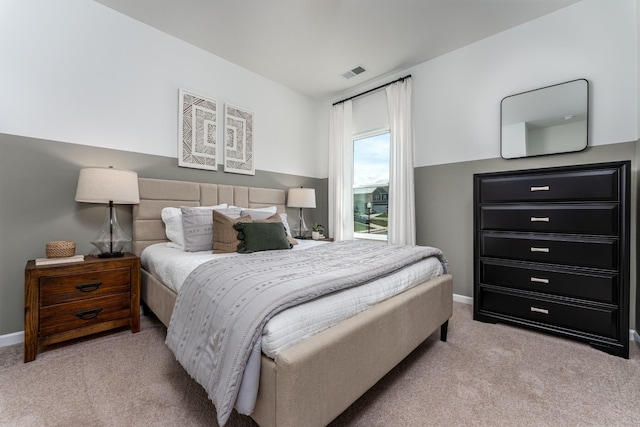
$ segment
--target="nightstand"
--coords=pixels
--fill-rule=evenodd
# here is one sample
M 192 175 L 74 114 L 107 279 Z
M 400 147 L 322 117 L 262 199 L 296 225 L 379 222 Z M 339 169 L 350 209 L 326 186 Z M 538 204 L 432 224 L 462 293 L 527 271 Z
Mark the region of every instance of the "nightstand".
M 128 253 L 119 258 L 100 258 L 93 256 L 86 256 L 84 261 L 80 262 L 36 266 L 34 260 L 28 261 L 25 268 L 25 346 L 24 361 L 29 362 L 35 359 L 40 347 L 128 325 L 134 333 L 140 331 L 140 259 L 134 255 Z

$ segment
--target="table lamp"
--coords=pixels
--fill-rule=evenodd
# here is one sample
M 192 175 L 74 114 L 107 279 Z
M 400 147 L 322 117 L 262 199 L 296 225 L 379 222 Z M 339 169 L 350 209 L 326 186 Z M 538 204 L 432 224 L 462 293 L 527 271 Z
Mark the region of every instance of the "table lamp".
M 288 207 L 295 207 L 299 208 L 299 220 L 297 226 L 293 229 L 296 234 L 295 238 L 304 238 L 308 230 L 303 217 L 303 208 L 315 208 L 316 204 L 315 189 L 309 188 L 290 188 L 288 191 Z
M 95 239 L 90 242 L 101 251 L 99 257 L 105 258 L 120 257 L 124 255 L 123 248 L 132 241 L 131 237 L 127 236 L 118 223 L 114 204 L 139 204 L 139 197 L 137 173 L 132 171 L 109 168 L 97 168 L 81 168 L 78 182 L 75 200 L 79 202 L 108 204 L 104 223 Z

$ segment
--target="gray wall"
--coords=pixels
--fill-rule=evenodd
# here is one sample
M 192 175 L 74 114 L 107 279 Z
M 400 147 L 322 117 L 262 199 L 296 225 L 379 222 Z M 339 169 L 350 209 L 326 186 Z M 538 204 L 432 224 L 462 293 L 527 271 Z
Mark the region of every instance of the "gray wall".
M 134 170 L 142 177 L 218 183 L 284 189 L 300 185 L 315 188 L 317 193 L 317 208 L 305 210 L 307 225 L 317 222 L 327 225 L 327 180 L 261 171 L 252 176 L 179 168 L 175 158 L 156 156 L 0 134 L 0 335 L 23 330 L 23 296 L 24 266 L 27 260 L 44 256 L 45 243 L 52 240 L 75 240 L 78 246 L 77 252 L 87 254 L 96 250 L 88 241 L 94 237 L 104 218 L 104 206 L 76 203 L 74 199 L 79 169 L 91 166 L 110 166 Z M 454 279 L 454 293 L 473 296 L 472 175 L 476 173 L 623 160 L 632 160 L 631 327 L 640 330 L 634 319 L 640 319 L 640 302 L 636 293 L 636 209 L 638 197 L 637 170 L 640 159 L 637 141 L 589 148 L 584 152 L 513 160 L 491 159 L 416 168 L 417 243 L 442 248 L 449 260 Z M 129 234 L 131 226 L 131 207 L 118 207 L 119 220 Z M 296 221 L 296 209 L 288 209 L 290 221 Z
M 454 280 L 454 293 L 473 297 L 473 174 L 478 173 L 604 162 L 620 160 L 632 160 L 631 243 L 631 275 L 630 328 L 637 329 L 635 319 L 640 317 L 636 312 L 636 291 L 636 250 L 637 220 L 636 209 L 638 197 L 637 172 L 638 166 L 637 154 L 638 142 L 631 142 L 602 146 L 588 147 L 584 152 L 509 160 L 499 158 L 415 168 L 417 244 L 441 247 L 449 261 Z
M 24 267 L 27 260 L 45 256 L 45 243 L 54 240 L 74 240 L 77 245 L 77 253 L 85 254 L 98 252 L 89 242 L 97 233 L 104 219 L 105 207 L 101 205 L 77 203 L 74 199 L 79 171 L 82 167 L 109 166 L 136 171 L 140 177 L 169 179 L 283 189 L 300 186 L 316 188 L 317 209 L 305 209 L 305 218 L 308 226 L 315 222 L 327 225 L 327 180 L 261 171 L 257 171 L 255 176 L 206 171 L 178 167 L 176 158 L 157 156 L 0 134 L 0 335 L 24 330 Z M 130 236 L 131 230 L 131 206 L 118 206 L 118 220 Z M 291 224 L 298 218 L 298 209 L 287 209 Z

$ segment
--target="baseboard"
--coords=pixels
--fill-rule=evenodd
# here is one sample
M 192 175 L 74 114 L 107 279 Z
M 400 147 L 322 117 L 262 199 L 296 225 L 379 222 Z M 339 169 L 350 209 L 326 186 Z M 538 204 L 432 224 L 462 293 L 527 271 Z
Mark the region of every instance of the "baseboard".
M 634 338 L 636 343 L 640 344 L 640 335 L 637 330 L 631 330 L 630 333 L 630 340 L 634 340 Z
M 0 335 L 0 347 L 3 347 L 16 344 L 23 343 L 24 341 L 24 333 L 25 332 L 21 331 L 20 332 L 10 333 L 11 334 Z
M 473 303 L 473 298 L 471 297 L 465 296 L 463 295 L 453 294 L 453 301 L 470 305 L 474 304 Z

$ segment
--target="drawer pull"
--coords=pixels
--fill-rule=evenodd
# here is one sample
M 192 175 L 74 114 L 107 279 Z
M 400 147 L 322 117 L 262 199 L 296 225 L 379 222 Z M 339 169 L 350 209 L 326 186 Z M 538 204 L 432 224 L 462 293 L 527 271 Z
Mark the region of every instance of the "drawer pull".
M 102 308 L 96 308 L 98 309 L 94 309 L 78 312 L 74 314 L 79 318 L 83 320 L 88 320 L 96 318 L 98 315 L 102 310 Z
M 549 279 L 533 277 L 530 277 L 530 281 L 536 283 L 540 283 L 549 284 Z
M 550 189 L 551 188 L 547 185 L 548 186 L 534 186 L 530 187 L 530 191 L 532 192 L 541 191 L 549 191 Z
M 533 247 L 531 247 L 530 250 L 532 252 L 536 252 L 549 253 L 549 248 Z
M 549 310 L 535 307 L 530 307 L 531 312 L 535 312 L 545 314 L 549 314 Z
M 102 284 L 102 282 L 90 282 L 92 283 L 88 283 L 77 285 L 76 288 L 77 289 L 82 292 L 91 292 L 97 290 Z
M 532 222 L 548 222 L 550 221 L 549 217 L 531 217 L 530 220 Z

